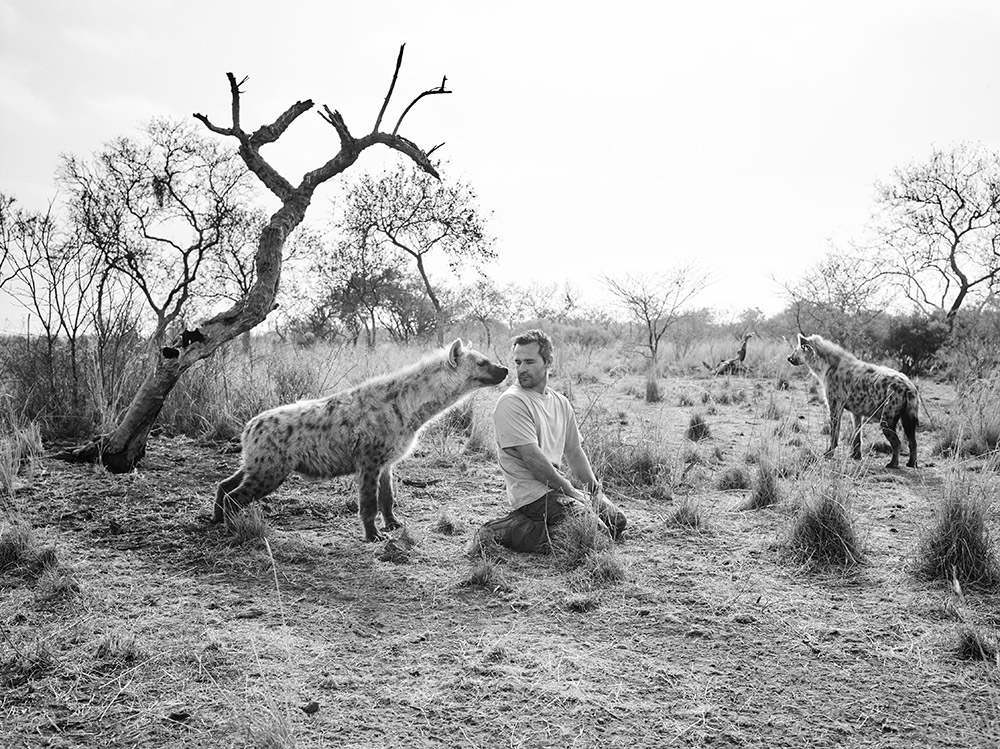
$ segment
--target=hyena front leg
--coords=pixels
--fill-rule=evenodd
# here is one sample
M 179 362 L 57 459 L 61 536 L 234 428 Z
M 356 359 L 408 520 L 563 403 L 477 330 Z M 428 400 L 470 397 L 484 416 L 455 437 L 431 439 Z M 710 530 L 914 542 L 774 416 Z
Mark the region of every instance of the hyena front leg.
M 393 489 L 392 465 L 388 465 L 383 468 L 379 477 L 378 498 L 378 506 L 383 518 L 385 530 L 394 530 L 403 526 L 395 517 L 393 511 L 394 500 Z
M 829 446 L 825 456 L 831 456 L 838 445 L 843 407 L 839 405 L 831 405 L 829 411 L 830 415 L 829 426 L 830 430 L 829 439 Z
M 380 467 L 373 465 L 365 465 L 358 470 L 357 478 L 359 493 L 359 514 L 364 530 L 365 537 L 363 541 L 370 542 L 383 540 L 375 525 L 375 520 L 378 510 L 378 495 L 380 471 Z
M 861 438 L 864 421 L 863 416 L 852 413 L 854 430 L 852 437 L 852 448 L 851 457 L 855 460 L 861 460 Z

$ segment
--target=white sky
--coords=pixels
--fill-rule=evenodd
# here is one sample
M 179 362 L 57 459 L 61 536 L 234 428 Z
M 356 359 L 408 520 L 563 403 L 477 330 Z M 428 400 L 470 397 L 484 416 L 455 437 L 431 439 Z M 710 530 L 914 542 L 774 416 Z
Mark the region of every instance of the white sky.
M 491 220 L 500 259 L 492 273 L 502 280 L 571 282 L 588 296 L 600 294 L 602 275 L 665 269 L 692 258 L 702 259 L 715 281 L 696 302 L 719 309 L 781 309 L 780 289 L 769 277 L 792 278 L 837 244 L 859 237 L 873 207 L 874 183 L 905 163 L 924 160 L 933 148 L 970 140 L 1000 151 L 999 57 L 1000 4 L 990 0 L 939 2 L 909 0 L 660 2 L 470 2 L 250 0 L 0 0 L 0 189 L 30 208 L 42 208 L 55 192 L 53 175 L 60 152 L 84 156 L 154 116 L 188 117 L 195 111 L 228 126 L 230 97 L 225 72 L 250 77 L 243 100 L 243 125 L 249 130 L 270 121 L 299 98 L 340 110 L 355 136 L 371 129 L 389 83 L 399 44 L 407 43 L 402 74 L 386 122 L 393 122 L 409 99 L 447 76 L 452 95 L 425 98 L 407 117 L 401 132 L 426 149 L 441 142 L 452 172 L 473 183 Z M 291 181 L 330 158 L 338 147 L 335 132 L 311 111 L 263 154 Z M 361 163 L 376 168 L 387 152 L 367 152 Z M 321 192 L 309 217 L 323 213 Z

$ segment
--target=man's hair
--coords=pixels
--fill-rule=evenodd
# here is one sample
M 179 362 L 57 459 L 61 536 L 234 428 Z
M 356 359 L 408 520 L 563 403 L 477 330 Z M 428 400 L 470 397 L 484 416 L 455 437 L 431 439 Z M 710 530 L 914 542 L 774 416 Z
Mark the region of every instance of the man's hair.
M 539 353 L 545 364 L 551 364 L 553 359 L 553 344 L 551 339 L 544 331 L 537 329 L 533 329 L 520 334 L 513 338 L 512 347 L 520 345 L 525 345 L 535 343 L 539 345 Z

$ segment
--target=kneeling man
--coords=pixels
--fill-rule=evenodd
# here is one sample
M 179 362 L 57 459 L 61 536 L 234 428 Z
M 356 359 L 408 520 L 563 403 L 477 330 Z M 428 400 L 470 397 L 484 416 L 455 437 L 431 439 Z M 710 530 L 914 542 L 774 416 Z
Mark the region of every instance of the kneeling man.
M 548 387 L 548 374 L 553 361 L 553 343 L 544 331 L 530 330 L 513 339 L 513 355 L 518 380 L 498 398 L 493 414 L 500 467 L 506 482 L 507 496 L 514 510 L 504 517 L 486 523 L 482 528 L 499 544 L 518 551 L 546 553 L 549 549 L 549 530 L 571 512 L 595 510 L 613 538 L 619 538 L 626 526 L 625 515 L 605 497 L 588 459 L 580 444 L 580 436 L 573 408 L 566 397 Z M 576 478 L 585 485 L 587 494 L 577 490 L 559 468 L 563 457 Z

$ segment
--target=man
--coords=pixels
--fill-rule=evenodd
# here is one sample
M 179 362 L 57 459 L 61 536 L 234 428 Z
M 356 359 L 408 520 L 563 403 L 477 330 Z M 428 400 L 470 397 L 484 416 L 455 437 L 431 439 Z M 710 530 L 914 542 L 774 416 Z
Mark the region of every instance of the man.
M 626 525 L 626 517 L 605 496 L 580 443 L 580 436 L 573 409 L 566 397 L 548 387 L 549 371 L 553 361 L 552 340 L 542 330 L 530 330 L 513 339 L 513 355 L 517 379 L 498 399 L 493 413 L 500 467 L 505 479 L 508 498 L 513 509 L 507 516 L 487 523 L 483 527 L 497 543 L 518 551 L 545 552 L 549 550 L 549 531 L 570 513 L 594 508 L 613 538 L 619 538 Z M 576 478 L 584 484 L 587 493 L 577 490 L 559 468 L 563 457 Z

